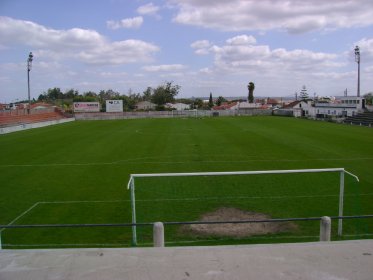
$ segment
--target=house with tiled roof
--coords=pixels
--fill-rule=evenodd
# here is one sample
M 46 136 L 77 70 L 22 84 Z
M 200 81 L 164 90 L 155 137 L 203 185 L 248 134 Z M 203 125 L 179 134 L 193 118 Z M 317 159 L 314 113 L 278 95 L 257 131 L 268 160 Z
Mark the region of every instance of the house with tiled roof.
M 218 106 L 219 105 L 217 105 L 213 107 L 212 106 L 212 110 L 235 110 L 236 108 L 237 102 L 223 102 L 222 104 Z
M 290 110 L 293 112 L 293 116 L 296 117 L 312 116 L 313 114 L 312 105 L 311 101 L 305 102 L 307 101 L 301 100 L 296 100 L 282 107 L 283 110 Z

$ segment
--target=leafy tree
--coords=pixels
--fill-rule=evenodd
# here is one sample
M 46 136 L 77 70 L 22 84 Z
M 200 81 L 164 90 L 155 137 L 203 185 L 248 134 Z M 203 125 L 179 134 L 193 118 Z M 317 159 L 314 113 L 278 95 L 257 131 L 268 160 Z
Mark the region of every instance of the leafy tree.
M 306 100 L 310 97 L 309 96 L 307 92 L 307 91 L 305 84 L 302 88 L 302 90 L 300 92 L 299 96 L 300 100 L 306 101 L 304 100 Z
M 365 93 L 364 97 L 366 101 L 366 104 L 369 105 L 373 105 L 373 93 L 371 92 L 366 94 Z
M 147 87 L 147 88 L 143 93 L 143 98 L 142 96 L 143 101 L 151 101 L 153 89 L 151 87 Z
M 38 101 L 42 101 L 46 100 L 46 96 L 44 94 L 40 94 L 38 98 Z
M 203 100 L 199 98 L 196 98 L 193 102 L 193 108 L 195 109 L 199 109 L 203 108 Z
M 219 96 L 216 101 L 217 106 L 220 106 L 222 103 L 227 101 L 224 97 L 220 96 Z
M 159 106 L 162 106 L 166 104 L 166 103 L 170 103 L 174 101 L 175 97 L 178 93 L 180 89 L 180 86 L 176 85 L 172 85 L 172 82 L 167 82 L 166 84 L 158 86 L 155 90 L 154 88 L 153 94 L 151 97 L 151 101 Z
M 87 97 L 91 97 L 96 98 L 97 96 L 98 95 L 94 92 L 90 91 L 86 92 L 85 93 L 84 91 L 83 96 Z
M 249 93 L 248 96 L 248 101 L 249 103 L 253 103 L 254 101 L 254 97 L 253 93 L 255 88 L 255 84 L 253 82 L 249 82 L 248 87 L 247 85 Z
M 212 108 L 214 105 L 211 91 L 210 93 L 208 105 L 209 108 Z
M 63 99 L 73 99 L 74 97 L 79 95 L 79 92 L 77 90 L 71 89 L 67 91 L 66 91 L 63 96 Z
M 120 99 L 123 100 L 123 110 L 126 111 L 131 111 L 136 108 L 135 107 L 135 106 L 137 102 L 137 101 L 130 97 L 126 95 L 124 95 L 120 96 Z
M 93 96 L 89 96 L 79 95 L 73 98 L 73 102 L 93 102 L 97 101 L 97 98 Z

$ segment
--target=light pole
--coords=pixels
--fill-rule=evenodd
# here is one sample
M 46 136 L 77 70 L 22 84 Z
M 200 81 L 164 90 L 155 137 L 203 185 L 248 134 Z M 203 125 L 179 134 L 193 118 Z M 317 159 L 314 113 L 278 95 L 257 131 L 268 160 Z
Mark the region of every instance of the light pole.
M 33 56 L 32 52 L 30 52 L 27 61 L 27 70 L 28 86 L 28 110 L 27 108 L 28 114 L 30 114 L 31 105 L 30 94 L 30 71 L 32 67 Z
M 357 92 L 357 97 L 360 97 L 360 51 L 358 46 L 356 46 L 355 49 L 355 61 L 357 62 L 358 66 L 358 75 Z

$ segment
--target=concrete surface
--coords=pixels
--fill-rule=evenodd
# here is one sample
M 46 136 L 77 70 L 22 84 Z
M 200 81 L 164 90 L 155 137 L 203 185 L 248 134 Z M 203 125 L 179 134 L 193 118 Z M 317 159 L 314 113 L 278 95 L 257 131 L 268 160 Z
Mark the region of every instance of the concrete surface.
M 358 241 L 330 242 L 286 244 L 203 247 L 136 248 L 120 249 L 64 249 L 42 250 L 0 250 L 0 280 L 40 280 L 51 279 L 56 280 L 89 279 L 100 280 L 131 279 L 142 280 L 155 279 L 159 280 L 176 279 L 184 280 L 195 279 L 256 279 L 260 280 L 273 279 L 282 279 L 343 280 L 350 279 L 373 280 L 373 240 L 362 240 Z
M 20 131 L 30 129 L 43 127 L 53 125 L 64 123 L 68 122 L 75 121 L 75 118 L 63 118 L 65 119 L 54 120 L 41 122 L 35 123 L 23 124 L 12 126 L 0 128 L 0 134 L 5 134 Z

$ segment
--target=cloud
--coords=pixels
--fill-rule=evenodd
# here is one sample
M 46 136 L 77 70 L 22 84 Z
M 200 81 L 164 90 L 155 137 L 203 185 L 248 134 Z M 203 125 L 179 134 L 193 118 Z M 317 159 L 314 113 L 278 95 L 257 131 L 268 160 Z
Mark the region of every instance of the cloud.
M 161 72 L 176 71 L 180 71 L 186 69 L 186 66 L 181 64 L 172 64 L 168 65 L 159 65 L 145 66 L 142 68 L 144 71 L 151 72 Z
M 35 48 L 34 53 L 37 56 L 56 60 L 70 58 L 89 64 L 115 65 L 120 64 L 146 62 L 152 61 L 153 54 L 161 50 L 156 45 L 139 40 L 130 39 L 121 41 L 116 41 L 112 42 L 97 32 L 98 31 L 75 28 L 67 30 L 61 30 L 51 29 L 32 22 L 14 19 L 7 17 L 0 17 L 0 44 L 5 46 L 24 45 Z
M 239 36 L 238 36 L 228 39 L 226 42 L 231 45 L 239 45 L 254 44 L 256 43 L 256 39 L 253 36 L 241 35 Z
M 137 12 L 141 15 L 150 15 L 154 16 L 159 17 L 158 12 L 160 10 L 159 6 L 154 5 L 152 2 L 145 5 L 141 6 L 137 9 Z
M 264 0 L 262 1 L 250 0 L 243 1 L 239 0 L 233 0 L 229 1 L 223 0 L 208 0 L 204 1 L 194 0 L 170 0 L 177 12 L 173 20 L 178 23 L 226 31 L 247 31 L 258 30 L 262 31 L 276 29 L 285 30 L 290 33 L 302 33 L 317 30 L 326 30 L 342 28 L 369 26 L 373 25 L 373 2 L 369 0 L 350 1 L 342 0 L 325 1 L 321 0 L 290 0 L 286 1 L 276 0 Z
M 340 69 L 347 63 L 339 61 L 340 57 L 335 54 L 318 52 L 302 49 L 288 50 L 284 48 L 271 49 L 268 45 L 259 45 L 253 36 L 241 35 L 227 39 L 225 44 L 221 45 L 214 45 L 208 48 L 208 53 L 213 55 L 214 63 L 212 67 L 207 68 L 200 72 L 207 73 L 223 73 L 237 75 L 244 75 L 250 73 L 261 73 L 267 75 L 307 75 L 311 72 L 318 72 L 323 73 L 327 70 Z M 202 41 L 198 41 L 191 44 L 196 48 L 201 47 L 202 51 L 206 49 L 207 44 L 199 43 L 204 41 Z
M 200 41 L 196 41 L 191 44 L 191 48 L 195 49 L 195 53 L 199 55 L 205 55 L 209 54 L 209 48 L 211 47 L 211 43 L 207 40 L 198 40 Z
M 120 21 L 112 21 L 114 20 L 107 21 L 107 27 L 114 30 L 121 28 L 134 29 L 141 27 L 141 26 L 143 22 L 143 18 L 141 16 L 137 17 L 124 19 Z
M 211 45 L 211 43 L 207 40 L 201 40 L 193 42 L 190 46 L 195 49 L 206 48 L 210 47 Z

